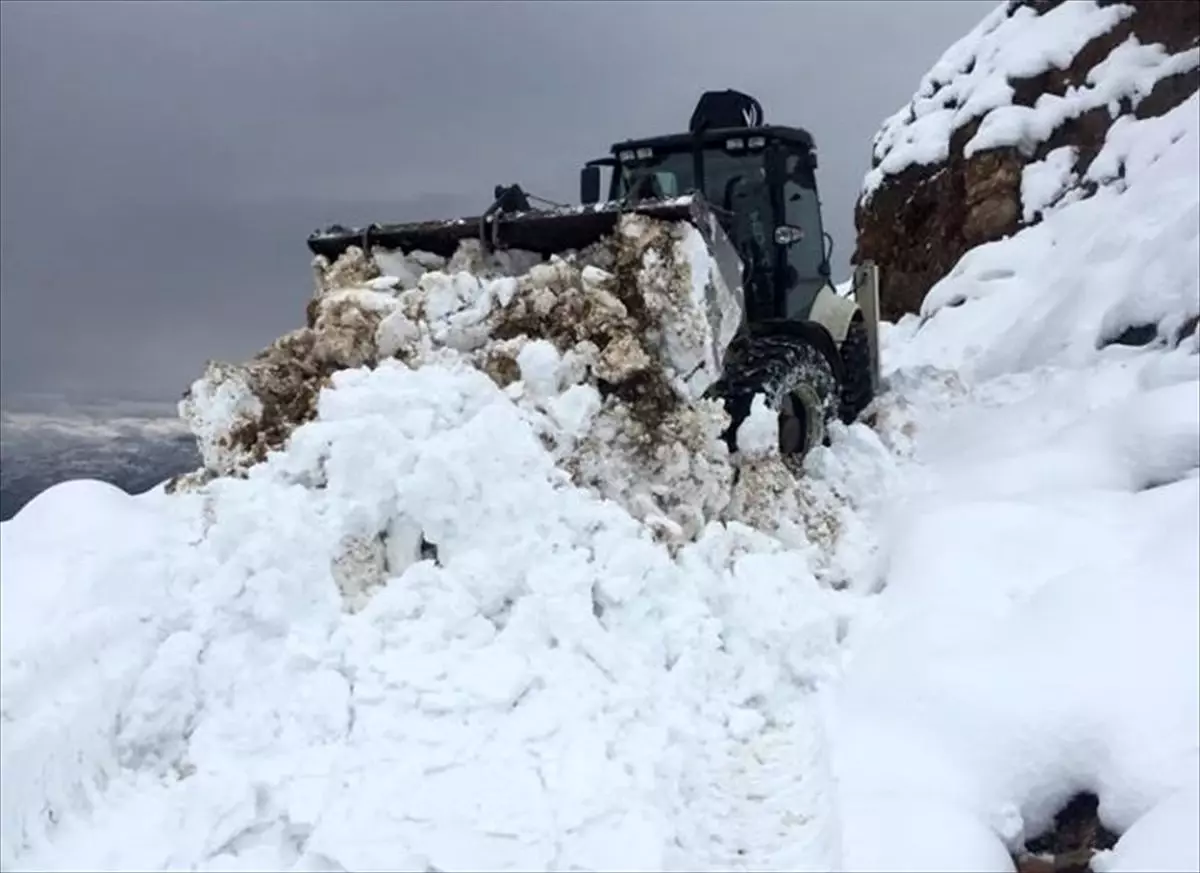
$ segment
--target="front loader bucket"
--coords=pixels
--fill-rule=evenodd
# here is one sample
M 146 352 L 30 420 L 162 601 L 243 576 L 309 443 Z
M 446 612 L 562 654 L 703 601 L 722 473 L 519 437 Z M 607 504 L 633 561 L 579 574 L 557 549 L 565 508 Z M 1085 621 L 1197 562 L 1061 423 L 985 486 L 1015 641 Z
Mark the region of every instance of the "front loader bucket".
M 615 201 L 586 206 L 499 212 L 493 209 L 478 218 L 369 226 L 355 229 L 336 227 L 310 235 L 308 249 L 327 262 L 317 280 L 317 297 L 326 291 L 323 274 L 353 249 L 372 259 L 381 253 L 414 255 L 419 251 L 452 260 L 461 244 L 479 240 L 485 249 L 522 250 L 547 258 L 557 255 L 569 261 L 574 252 L 589 260 L 588 248 L 597 243 L 613 243 L 615 248 L 638 252 L 647 281 L 657 286 L 659 315 L 669 311 L 668 322 L 657 324 L 652 344 L 664 346 L 664 353 L 679 367 L 678 376 L 697 397 L 721 374 L 726 351 L 743 325 L 744 301 L 741 260 L 707 202 L 699 194 L 670 200 Z M 635 215 L 670 227 L 689 226 L 681 235 L 672 231 L 670 252 L 647 247 L 647 241 L 665 239 L 641 221 L 630 221 Z M 661 304 L 662 282 L 671 283 L 673 276 L 682 280 L 673 287 L 679 306 Z M 682 313 L 699 314 L 708 325 L 701 330 Z M 670 321 L 676 314 L 683 319 L 677 323 Z
M 613 201 L 591 205 L 485 214 L 477 217 L 398 224 L 375 224 L 362 228 L 331 227 L 311 234 L 307 242 L 309 250 L 333 263 L 352 246 L 370 254 L 373 247 L 407 253 L 422 251 L 450 258 L 464 240 L 481 239 L 486 248 L 525 250 L 547 257 L 585 248 L 611 234 L 616 228 L 621 215 L 633 212 L 667 222 L 688 221 L 701 233 L 729 291 L 736 295 L 740 307 L 742 287 L 741 261 L 706 201 L 699 194 L 667 200 L 641 201 L 635 204 Z

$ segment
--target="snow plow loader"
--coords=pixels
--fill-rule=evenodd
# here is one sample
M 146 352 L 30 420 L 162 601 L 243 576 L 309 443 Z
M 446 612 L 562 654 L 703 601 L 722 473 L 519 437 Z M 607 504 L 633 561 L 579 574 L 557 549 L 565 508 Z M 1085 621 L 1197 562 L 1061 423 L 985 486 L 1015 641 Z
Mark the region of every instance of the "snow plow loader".
M 836 417 L 849 424 L 869 404 L 878 388 L 878 271 L 873 263 L 860 264 L 854 272 L 852 297 L 840 294 L 830 279 L 831 239 L 824 229 L 815 177 L 817 158 L 813 137 L 802 128 L 765 125 L 761 105 L 751 96 L 731 90 L 704 92 L 695 108 L 687 132 L 618 142 L 607 157 L 586 162 L 580 177 L 580 205 L 534 208 L 520 185 L 496 186 L 493 204 L 478 217 L 352 228 L 336 225 L 309 235 L 308 250 L 332 262 L 351 248 L 428 252 L 448 259 L 465 240 L 478 240 L 487 251 L 514 249 L 549 257 L 584 249 L 614 233 L 623 214 L 635 213 L 666 222 L 687 222 L 698 230 L 719 275 L 708 286 L 706 308 L 717 344 L 718 376 L 705 388 L 705 397 L 721 399 L 732 420 L 723 437 L 734 452 L 739 425 L 747 418 L 757 393 L 778 416 L 780 454 L 797 459 L 827 439 L 827 425 Z M 600 195 L 606 173 L 607 197 Z

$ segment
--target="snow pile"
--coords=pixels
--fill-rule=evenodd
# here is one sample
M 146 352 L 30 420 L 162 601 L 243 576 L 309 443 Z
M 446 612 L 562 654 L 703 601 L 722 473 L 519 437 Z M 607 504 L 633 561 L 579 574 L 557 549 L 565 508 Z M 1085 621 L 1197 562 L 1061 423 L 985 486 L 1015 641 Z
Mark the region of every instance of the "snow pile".
M 237 478 L 220 478 L 196 493 L 128 498 L 105 489 L 51 488 L 3 528 L 4 763 L 3 848 L 5 866 L 69 869 L 727 869 L 742 861 L 775 868 L 825 869 L 837 860 L 822 730 L 807 699 L 832 662 L 840 624 L 835 592 L 819 585 L 806 555 L 741 525 L 711 525 L 674 555 L 618 505 L 571 486 L 518 407 L 485 375 L 456 360 L 412 369 L 397 361 L 337 373 L 318 401 L 318 418 L 294 430 L 289 446 Z M 337 583 L 349 579 L 363 597 L 348 611 Z M 69 509 L 100 529 L 53 524 Z
M 704 390 L 719 376 L 724 350 L 741 314 L 737 299 L 724 285 L 699 232 L 688 223 L 668 224 L 634 214 L 621 217 L 616 233 L 587 250 L 544 261 L 526 251 L 485 254 L 476 240 L 465 241 L 449 262 L 432 254 L 351 249 L 334 264 L 318 263 L 318 294 L 309 309 L 310 327 L 289 334 L 244 367 L 213 363 L 185 398 L 181 411 L 197 435 L 209 474 L 239 474 L 285 444 L 294 427 L 316 416 L 319 393 L 336 372 L 395 358 L 413 367 L 459 361 L 485 372 L 505 391 L 576 484 L 591 487 L 657 526 L 664 537 L 675 540 L 694 538 L 708 521 L 721 517 L 728 501 L 733 469 L 720 437 L 728 421 L 720 402 L 701 400 Z
M 1029 156 L 1065 123 L 1092 110 L 1106 107 L 1115 118 L 1124 103 L 1133 108 L 1164 78 L 1191 70 L 1200 64 L 1200 48 L 1193 47 L 1171 55 L 1160 44 L 1143 45 L 1133 33 L 1088 72 L 1084 83 L 1067 87 L 1062 95 L 1041 94 L 1032 105 L 1014 105 L 1014 80 L 1030 79 L 1050 70 L 1066 70 L 1088 42 L 1108 32 L 1136 12 L 1133 4 L 1102 4 L 1093 0 L 1073 0 L 1056 5 L 1043 13 L 1032 5 L 999 4 L 976 28 L 948 49 L 922 80 L 912 102 L 887 120 L 874 142 L 874 166 L 863 184 L 866 201 L 885 179 L 913 165 L 937 164 L 948 159 L 953 132 L 978 119 L 981 124 L 963 148 L 964 158 L 997 147 L 1014 146 Z
M 629 869 L 830 868 L 839 852 L 824 732 L 811 699 L 830 671 L 844 622 L 838 595 L 871 560 L 867 526 L 852 504 L 874 498 L 862 480 L 838 472 L 889 463 L 886 450 L 866 426 L 838 429 L 844 444 L 813 456 L 828 468 L 799 489 L 771 451 L 748 461 L 746 479 L 734 487 L 721 410 L 696 398 L 715 371 L 708 300 L 714 278 L 688 231 L 627 218 L 617 247 L 535 265 L 513 254 L 490 260 L 467 245 L 449 265 L 419 256 L 354 252 L 321 270 L 308 328 L 285 337 L 245 366 L 212 365 L 181 406 L 202 444 L 207 470 L 172 491 L 130 498 L 96 482 L 50 488 L 2 528 L 3 722 L 0 861 L 6 869 Z M 777 491 L 757 494 L 754 477 L 773 477 Z M 812 511 L 781 517 L 775 499 Z M 738 510 L 765 523 L 763 531 L 731 518 Z

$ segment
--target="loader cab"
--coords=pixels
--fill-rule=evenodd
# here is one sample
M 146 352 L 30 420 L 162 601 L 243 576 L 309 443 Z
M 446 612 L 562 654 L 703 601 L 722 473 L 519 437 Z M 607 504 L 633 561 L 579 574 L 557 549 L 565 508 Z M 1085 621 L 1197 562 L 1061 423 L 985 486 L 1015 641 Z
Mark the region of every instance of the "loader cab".
M 830 266 L 815 179 L 816 157 L 812 137 L 798 128 L 757 126 L 717 129 L 618 143 L 612 147 L 611 157 L 590 163 L 581 176 L 581 199 L 586 203 L 599 200 L 600 166 L 610 167 L 608 200 L 670 199 L 698 192 L 706 199 L 745 264 L 745 296 L 749 321 L 774 319 L 807 320 L 818 291 L 829 283 Z

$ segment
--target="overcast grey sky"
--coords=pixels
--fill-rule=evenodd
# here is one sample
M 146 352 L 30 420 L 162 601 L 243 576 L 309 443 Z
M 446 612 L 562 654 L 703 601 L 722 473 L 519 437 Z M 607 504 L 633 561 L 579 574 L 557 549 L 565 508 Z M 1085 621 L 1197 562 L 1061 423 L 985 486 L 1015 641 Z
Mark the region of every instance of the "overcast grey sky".
M 130 398 L 177 397 L 210 357 L 241 360 L 301 322 L 312 280 L 304 237 L 319 225 L 475 214 L 487 205 L 494 183 L 519 181 L 529 190 L 560 201 L 577 198 L 578 166 L 621 138 L 683 130 L 702 90 L 734 87 L 759 97 L 769 121 L 806 127 L 817 137 L 820 181 L 840 279 L 853 246 L 852 207 L 881 121 L 908 101 L 920 77 L 946 49 L 996 5 L 995 0 L 791 0 L 787 2 L 466 2 L 86 2 L 4 0 L 0 8 L 0 386 L 6 406 L 24 391 Z

